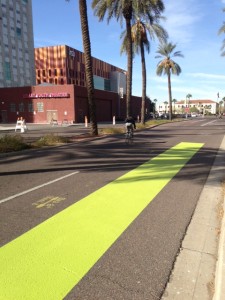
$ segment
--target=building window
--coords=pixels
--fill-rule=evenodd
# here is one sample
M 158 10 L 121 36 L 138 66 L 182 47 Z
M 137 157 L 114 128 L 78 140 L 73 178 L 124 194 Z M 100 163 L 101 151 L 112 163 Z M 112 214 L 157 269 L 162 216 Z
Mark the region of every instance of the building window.
M 37 105 L 37 111 L 40 112 L 44 112 L 44 107 L 43 102 L 38 102 Z
M 24 112 L 24 103 L 19 103 L 19 112 Z
M 15 103 L 10 103 L 10 112 L 16 112 L 16 107 Z
M 11 80 L 11 77 L 10 64 L 9 62 L 5 62 L 4 67 L 4 72 L 6 81 L 7 80 Z
M 18 28 L 17 26 L 16 31 L 17 37 L 21 38 L 21 28 Z
M 28 112 L 33 112 L 34 111 L 33 104 L 34 103 L 30 102 L 28 104 Z

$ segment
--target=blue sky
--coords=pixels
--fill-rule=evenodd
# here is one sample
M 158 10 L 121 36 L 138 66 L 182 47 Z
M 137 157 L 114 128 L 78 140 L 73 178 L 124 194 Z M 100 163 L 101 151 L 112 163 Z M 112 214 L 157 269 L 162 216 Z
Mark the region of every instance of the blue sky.
M 193 99 L 210 99 L 215 101 L 220 100 L 225 96 L 225 57 L 221 57 L 220 50 L 225 34 L 218 35 L 218 31 L 225 20 L 225 12 L 222 11 L 225 6 L 225 0 L 164 0 L 165 8 L 164 16 L 167 18 L 162 24 L 169 34 L 169 41 L 177 45 L 176 49 L 182 52 L 184 58 L 175 58 L 175 60 L 180 66 L 183 72 L 178 76 L 172 75 L 172 97 L 178 100 L 185 99 L 187 94 L 191 94 Z M 41 47 L 65 44 L 83 52 L 80 24 L 78 0 L 70 0 L 70 3 L 63 0 L 33 0 L 33 19 L 34 41 L 35 47 Z M 105 21 L 99 22 L 97 17 L 95 17 L 91 8 L 91 0 L 87 0 L 92 56 L 124 69 L 127 70 L 127 58 L 125 54 L 121 55 L 120 50 L 121 43 L 120 36 L 121 32 L 125 29 L 125 24 L 122 29 L 120 24 L 113 20 L 109 24 Z M 151 41 L 151 49 L 150 54 L 146 54 L 147 78 L 147 95 L 152 99 L 157 99 L 157 104 L 168 101 L 167 76 L 160 77 L 156 75 L 156 67 L 159 60 L 155 59 L 158 41 Z M 133 79 L 133 86 L 132 91 L 133 95 L 141 96 L 142 84 L 140 56 L 135 56 L 134 60 Z M 218 91 L 220 98 L 217 98 Z

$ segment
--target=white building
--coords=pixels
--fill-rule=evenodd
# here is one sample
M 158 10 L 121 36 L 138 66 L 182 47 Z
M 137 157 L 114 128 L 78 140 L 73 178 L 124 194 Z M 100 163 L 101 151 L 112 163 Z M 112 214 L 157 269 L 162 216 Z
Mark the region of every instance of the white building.
M 190 100 L 186 99 L 188 100 L 183 100 L 175 102 L 172 103 L 172 112 L 175 114 L 182 114 L 194 112 L 205 114 L 209 113 L 210 114 L 214 114 L 218 113 L 219 108 L 219 104 L 215 101 L 211 100 Z M 170 109 L 170 107 L 167 101 L 164 102 L 157 105 L 156 110 L 160 113 L 168 113 Z
M 0 87 L 8 87 L 27 86 L 36 84 L 35 83 L 34 48 L 33 30 L 32 11 L 32 4 L 31 0 L 0 0 L 0 19 L 1 23 L 0 30 Z

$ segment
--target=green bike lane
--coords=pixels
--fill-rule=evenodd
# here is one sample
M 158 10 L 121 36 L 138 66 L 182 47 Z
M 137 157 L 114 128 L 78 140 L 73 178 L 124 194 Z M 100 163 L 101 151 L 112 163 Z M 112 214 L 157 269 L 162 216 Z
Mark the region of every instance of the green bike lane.
M 0 299 L 63 299 L 70 291 L 85 275 L 153 199 L 197 152 L 204 145 L 201 143 L 180 143 L 148 161 L 72 205 L 1 248 L 0 253 L 0 262 L 1 266 L 0 277 L 1 282 Z

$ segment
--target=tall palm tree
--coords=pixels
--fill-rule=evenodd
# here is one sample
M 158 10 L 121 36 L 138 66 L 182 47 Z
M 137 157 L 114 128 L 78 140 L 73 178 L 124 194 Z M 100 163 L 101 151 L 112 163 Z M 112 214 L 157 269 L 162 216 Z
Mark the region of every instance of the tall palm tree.
M 96 116 L 96 107 L 94 97 L 94 89 L 93 74 L 92 65 L 91 46 L 88 23 L 87 11 L 87 7 L 86 0 L 79 0 L 79 7 L 80 17 L 82 36 L 84 50 L 85 66 L 86 84 L 87 88 L 88 102 L 89 114 L 90 118 L 91 130 L 91 134 L 94 135 L 98 135 L 98 130 Z M 68 1 L 69 3 L 69 0 L 65 0 Z
M 222 98 L 222 99 L 224 107 L 223 108 L 223 113 L 225 113 L 225 97 Z
M 169 102 L 170 110 L 169 117 L 171 121 L 172 119 L 172 100 L 171 79 L 171 74 L 179 75 L 181 73 L 181 69 L 179 65 L 173 60 L 170 58 L 175 57 L 183 57 L 183 56 L 180 51 L 173 52 L 176 47 L 176 44 L 172 44 L 171 42 L 163 42 L 158 46 L 158 51 L 157 49 L 156 53 L 160 54 L 155 57 L 158 58 L 162 58 L 162 60 L 158 63 L 156 72 L 158 76 L 161 76 L 163 73 L 167 75 L 168 79 L 168 84 Z
M 175 113 L 175 105 L 177 101 L 178 100 L 174 99 L 172 101 L 174 104 L 174 115 Z
M 186 99 L 189 99 L 189 102 L 191 97 L 192 99 L 192 95 L 191 94 L 187 94 L 186 97 Z
M 133 13 L 133 9 L 132 0 L 122 1 L 124 0 L 93 0 L 92 3 L 92 7 L 94 10 L 95 16 L 96 14 L 101 22 L 104 18 L 108 11 L 108 15 L 107 19 L 108 23 L 112 17 L 116 17 L 116 19 L 121 21 L 122 22 L 123 17 L 124 18 L 126 23 L 126 29 L 128 41 L 127 46 L 127 83 L 126 87 L 127 107 L 127 116 L 131 115 L 130 114 L 131 93 L 132 89 L 132 52 L 131 29 L 131 21 Z
M 168 102 L 166 101 L 163 102 L 165 106 L 165 113 L 167 113 L 167 108 Z
M 144 15 L 148 16 L 152 11 L 156 14 L 160 14 L 164 9 L 164 5 L 162 0 L 144 0 L 146 1 L 140 0 L 92 0 L 92 7 L 95 13 L 99 18 L 100 21 L 102 21 L 108 12 L 108 16 L 107 18 L 108 22 L 114 17 L 122 22 L 124 18 L 126 25 L 126 35 L 127 43 L 126 41 L 127 64 L 127 82 L 126 86 L 127 108 L 127 116 L 131 115 L 131 106 L 132 84 L 133 60 L 132 40 L 131 33 L 131 21 L 134 16 L 135 11 L 138 11 L 140 15 Z
M 158 100 L 156 98 L 152 101 L 154 101 L 154 113 L 156 113 L 156 104 Z
M 223 102 L 222 99 L 219 103 L 219 114 L 223 113 L 222 112 L 222 106 Z
M 142 22 L 138 16 L 135 22 L 132 26 L 131 30 L 134 52 L 138 54 L 141 53 L 142 76 L 142 96 L 141 119 L 141 123 L 144 124 L 145 122 L 145 113 L 146 91 L 146 83 L 147 79 L 146 72 L 145 49 L 149 54 L 150 50 L 150 43 L 148 39 L 148 34 L 150 38 L 150 39 L 154 41 L 155 35 L 160 41 L 164 40 L 165 41 L 168 36 L 168 34 L 167 33 L 159 23 L 160 16 L 159 15 L 155 16 L 151 15 L 149 20 L 143 20 Z
M 221 51 L 221 56 L 225 56 L 225 38 L 222 43 L 221 49 L 222 53 Z M 223 22 L 223 24 L 220 28 L 218 32 L 218 34 L 220 34 L 225 33 L 225 22 Z M 224 7 L 223 12 L 225 12 L 225 8 Z

